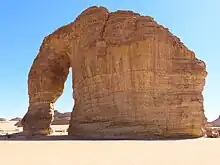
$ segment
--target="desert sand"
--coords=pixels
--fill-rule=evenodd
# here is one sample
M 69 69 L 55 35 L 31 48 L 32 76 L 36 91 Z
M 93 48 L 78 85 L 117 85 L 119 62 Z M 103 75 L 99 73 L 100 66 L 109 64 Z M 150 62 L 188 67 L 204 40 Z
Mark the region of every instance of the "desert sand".
M 218 155 L 218 149 L 220 146 L 220 139 L 202 138 L 197 139 L 179 140 L 142 141 L 82 141 L 77 140 L 47 141 L 8 141 L 6 140 L 0 141 L 0 165 L 6 164 L 9 165 L 46 165 L 50 164 L 57 165 L 63 164 L 92 165 L 114 165 L 112 164 L 121 165 L 147 165 L 145 164 L 154 165 L 209 165 L 213 163 L 218 164 L 219 160 Z M 59 130 L 66 129 L 68 125 L 60 125 L 51 127 L 54 129 Z M 58 132 L 53 135 L 65 135 L 66 132 L 62 133 Z
M 171 141 L 25 141 L 1 141 L 0 144 L 1 151 L 0 152 L 0 164 L 15 165 L 46 165 L 50 164 L 57 165 L 65 164 L 90 165 L 145 165 L 202 165 L 218 164 L 219 160 L 219 156 L 218 150 L 220 143 L 220 139 L 209 139 L 202 138 L 198 139 L 183 140 Z

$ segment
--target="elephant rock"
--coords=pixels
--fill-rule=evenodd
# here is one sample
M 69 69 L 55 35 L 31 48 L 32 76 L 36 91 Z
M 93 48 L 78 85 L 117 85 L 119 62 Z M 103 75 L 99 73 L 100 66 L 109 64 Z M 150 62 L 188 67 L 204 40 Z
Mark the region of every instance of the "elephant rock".
M 114 12 L 109 12 L 107 8 L 93 6 L 82 12 L 73 22 L 58 29 L 51 34 L 44 38 L 43 42 L 30 70 L 28 77 L 29 108 L 22 120 L 24 131 L 30 134 L 49 134 L 51 122 L 53 121 L 54 109 L 54 104 L 63 92 L 64 84 L 68 76 L 69 68 L 72 68 L 72 79 L 73 95 L 75 102 L 69 125 L 68 134 L 74 137 L 99 138 L 131 138 L 178 137 L 193 136 L 198 137 L 202 135 L 201 129 L 204 125 L 203 90 L 207 73 L 205 63 L 195 57 L 195 54 L 191 51 L 175 36 L 170 33 L 168 29 L 160 25 L 151 17 L 128 11 L 119 10 Z

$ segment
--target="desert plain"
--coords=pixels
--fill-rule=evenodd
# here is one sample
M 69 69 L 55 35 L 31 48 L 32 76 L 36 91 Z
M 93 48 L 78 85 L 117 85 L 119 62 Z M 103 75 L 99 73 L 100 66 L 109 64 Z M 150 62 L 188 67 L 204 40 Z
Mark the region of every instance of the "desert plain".
M 18 140 L 14 141 L 9 139 L 5 140 L 0 138 L 0 164 L 15 165 L 46 165 L 50 164 L 57 165 L 63 164 L 92 165 L 114 165 L 112 164 L 121 165 L 147 165 L 145 164 L 154 165 L 201 165 L 218 164 L 219 159 L 218 149 L 220 145 L 220 138 L 195 138 L 197 139 L 173 140 L 116 140 L 108 141 L 102 140 L 98 141 L 82 140 L 53 140 L 49 141 L 41 140 L 20 141 Z M 58 125 L 54 126 L 52 125 L 53 130 L 66 130 L 69 125 Z M 56 132 L 52 135 L 66 135 L 66 132 Z M 6 132 L 8 128 L 5 128 Z
M 15 165 L 13 164 L 21 165 L 45 165 L 49 164 L 58 165 L 64 164 L 91 165 L 114 165 L 112 164 L 121 165 L 147 165 L 145 164 L 154 165 L 203 165 L 218 164 L 219 160 L 218 154 L 218 150 L 220 142 L 220 139 L 212 139 L 200 138 L 198 139 L 183 140 L 157 141 L 0 141 L 0 145 L 1 149 L 0 153 L 1 157 L 0 164 Z

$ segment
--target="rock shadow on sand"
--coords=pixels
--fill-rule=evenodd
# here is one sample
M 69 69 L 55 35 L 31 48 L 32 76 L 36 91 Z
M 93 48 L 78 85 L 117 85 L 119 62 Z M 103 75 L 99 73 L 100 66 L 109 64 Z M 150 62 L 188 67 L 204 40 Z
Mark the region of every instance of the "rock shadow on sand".
M 175 137 L 159 137 L 157 136 L 149 138 L 147 137 L 136 137 L 126 138 L 120 137 L 122 138 L 117 137 L 113 138 L 104 138 L 106 137 L 101 138 L 97 138 L 91 137 L 92 138 L 86 137 L 73 136 L 63 135 L 51 135 L 47 136 L 43 135 L 26 135 L 23 133 L 15 133 L 13 134 L 0 136 L 0 141 L 127 141 L 125 140 L 134 141 L 175 141 L 182 140 L 197 139 L 202 137 L 185 136 Z

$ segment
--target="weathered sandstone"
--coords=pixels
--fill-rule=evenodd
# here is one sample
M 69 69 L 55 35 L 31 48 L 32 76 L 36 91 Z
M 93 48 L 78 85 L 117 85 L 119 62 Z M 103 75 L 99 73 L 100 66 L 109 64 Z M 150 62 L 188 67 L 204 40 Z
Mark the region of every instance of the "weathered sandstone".
M 71 112 L 68 112 L 62 113 L 56 110 L 54 112 L 54 119 L 52 123 L 52 125 L 68 125 L 71 117 Z
M 71 114 L 71 112 L 68 112 L 62 113 L 57 110 L 54 110 L 54 119 L 51 124 L 54 125 L 68 125 L 70 120 Z M 20 118 L 14 118 L 15 121 L 19 121 L 15 124 L 15 126 L 22 127 L 21 121 Z
M 213 127 L 220 127 L 220 115 L 218 118 L 211 122 L 208 122 L 209 125 Z
M 19 121 L 23 118 L 17 117 L 10 119 L 10 121 Z
M 219 136 L 219 130 L 215 128 L 206 128 L 206 137 L 209 138 L 218 138 Z
M 64 84 L 67 78 L 70 66 L 72 70 L 73 95 L 75 102 L 74 109 L 71 115 L 70 125 L 68 130 L 69 136 L 93 138 L 139 138 L 201 136 L 202 134 L 201 128 L 204 126 L 205 121 L 202 92 L 205 84 L 205 78 L 207 74 L 206 67 L 204 62 L 196 58 L 194 53 L 181 43 L 180 39 L 170 33 L 168 29 L 158 24 L 152 17 L 140 15 L 131 11 L 123 11 L 109 12 L 106 8 L 93 6 L 87 9 L 78 16 L 75 21 L 58 29 L 51 34 L 44 38 L 43 42 L 30 70 L 28 80 L 29 107 L 27 112 L 22 121 L 25 131 L 31 134 L 48 134 L 50 129 L 50 125 L 53 120 L 54 109 L 53 106 L 56 101 L 63 92 Z

